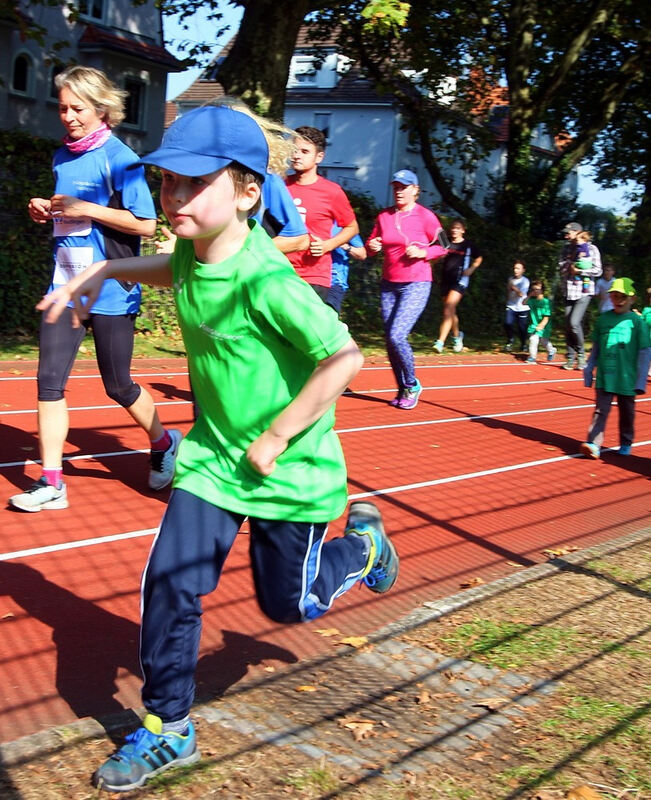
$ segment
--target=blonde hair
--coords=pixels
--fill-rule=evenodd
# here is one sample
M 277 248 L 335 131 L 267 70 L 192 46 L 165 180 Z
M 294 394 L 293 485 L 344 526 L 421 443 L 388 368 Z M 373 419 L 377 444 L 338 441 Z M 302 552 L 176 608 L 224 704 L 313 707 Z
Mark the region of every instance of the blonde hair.
M 223 96 L 204 103 L 204 106 L 226 106 L 246 114 L 256 121 L 265 136 L 269 149 L 269 158 L 268 167 L 269 171 L 278 175 L 284 177 L 289 167 L 289 162 L 294 151 L 293 139 L 296 133 L 282 123 L 261 116 L 252 111 L 246 103 L 239 98 L 228 96 Z
M 128 92 L 118 88 L 101 70 L 86 66 L 76 65 L 66 69 L 55 77 L 55 86 L 59 92 L 65 87 L 95 108 L 98 114 L 110 128 L 116 127 L 125 118 L 124 105 Z
M 578 242 L 585 243 L 590 242 L 591 238 L 591 236 L 590 232 L 583 230 L 578 233 L 576 238 Z

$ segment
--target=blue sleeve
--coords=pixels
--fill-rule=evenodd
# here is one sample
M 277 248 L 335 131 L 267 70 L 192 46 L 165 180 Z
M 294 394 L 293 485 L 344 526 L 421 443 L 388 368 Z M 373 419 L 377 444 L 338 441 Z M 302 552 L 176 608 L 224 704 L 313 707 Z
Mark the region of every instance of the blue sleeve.
M 364 242 L 362 238 L 359 234 L 355 234 L 349 241 L 349 244 L 353 247 L 362 247 L 364 246 Z
M 260 224 L 265 208 L 281 224 L 277 235 L 287 237 L 301 236 L 307 233 L 307 229 L 301 218 L 292 198 L 283 181 L 277 174 L 268 173 L 262 187 L 262 206 L 260 210 L 254 217 Z
M 144 167 L 130 169 L 126 168 L 139 160 L 137 155 L 124 145 L 111 154 L 110 165 L 111 179 L 114 189 L 121 193 L 122 208 L 129 210 L 135 217 L 143 219 L 156 219 L 156 213 L 154 204 L 149 187 L 146 180 Z

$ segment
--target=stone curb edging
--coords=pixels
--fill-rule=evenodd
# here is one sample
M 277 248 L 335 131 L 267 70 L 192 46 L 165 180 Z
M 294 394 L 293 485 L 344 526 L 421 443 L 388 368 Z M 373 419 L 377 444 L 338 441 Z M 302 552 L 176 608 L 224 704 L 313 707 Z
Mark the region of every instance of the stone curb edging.
M 642 543 L 651 539 L 651 526 L 610 541 L 571 553 L 483 585 L 471 588 L 442 599 L 425 603 L 419 608 L 398 620 L 369 635 L 369 643 L 385 640 L 459 610 L 465 607 L 563 571 L 570 565 L 579 565 L 594 558 L 603 557 Z M 0 744 L 0 766 L 15 766 L 56 752 L 65 747 L 93 738 L 100 738 L 106 735 L 107 729 L 94 718 L 86 718 L 78 721 L 26 736 L 12 742 Z M 116 730 L 133 724 L 137 710 L 126 709 L 122 714 L 111 717 L 111 730 Z

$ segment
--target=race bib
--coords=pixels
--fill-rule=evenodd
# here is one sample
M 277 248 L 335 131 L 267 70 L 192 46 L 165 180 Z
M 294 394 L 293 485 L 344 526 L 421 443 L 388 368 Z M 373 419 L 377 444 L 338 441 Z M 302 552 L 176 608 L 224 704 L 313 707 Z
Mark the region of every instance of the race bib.
M 55 237 L 66 237 L 71 236 L 82 237 L 89 236 L 92 230 L 92 225 L 90 217 L 84 217 L 77 219 L 72 219 L 62 216 L 58 217 L 53 217 L 53 232 Z
M 85 270 L 93 263 L 93 247 L 61 247 L 57 250 L 56 257 L 56 263 L 53 281 L 53 285 L 57 286 L 67 284 L 71 279 Z

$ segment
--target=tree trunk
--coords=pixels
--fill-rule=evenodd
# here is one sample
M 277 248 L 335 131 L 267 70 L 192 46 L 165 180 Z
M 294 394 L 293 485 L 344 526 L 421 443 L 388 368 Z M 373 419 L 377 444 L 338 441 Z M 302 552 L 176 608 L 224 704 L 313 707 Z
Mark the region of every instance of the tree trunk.
M 299 30 L 310 7 L 308 0 L 257 0 L 246 3 L 240 27 L 231 50 L 219 69 L 217 78 L 227 93 L 239 96 L 249 104 L 256 112 L 279 120 L 283 118 L 285 91 L 291 60 Z

